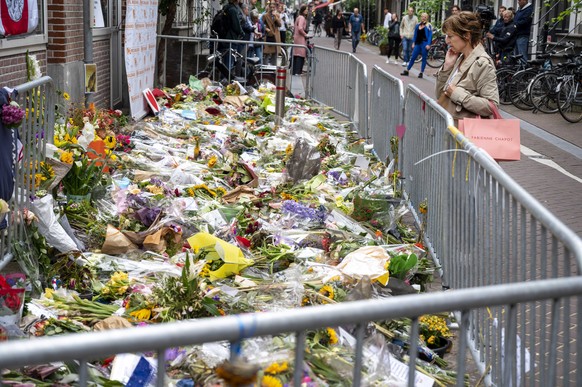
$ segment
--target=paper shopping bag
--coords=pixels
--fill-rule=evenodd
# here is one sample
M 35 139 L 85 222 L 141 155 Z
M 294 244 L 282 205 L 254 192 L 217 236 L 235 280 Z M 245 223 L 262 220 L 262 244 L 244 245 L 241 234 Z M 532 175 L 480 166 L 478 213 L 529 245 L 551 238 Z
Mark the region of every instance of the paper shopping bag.
M 520 119 L 502 119 L 496 107 L 492 104 L 495 119 L 467 118 L 458 121 L 459 130 L 464 133 L 465 137 L 477 146 L 483 149 L 494 159 L 498 161 L 515 161 L 520 160 Z

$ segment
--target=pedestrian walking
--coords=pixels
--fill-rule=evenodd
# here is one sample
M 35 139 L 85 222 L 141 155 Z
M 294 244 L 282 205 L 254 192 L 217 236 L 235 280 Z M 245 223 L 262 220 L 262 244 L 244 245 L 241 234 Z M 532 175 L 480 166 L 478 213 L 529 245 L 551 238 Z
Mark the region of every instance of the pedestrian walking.
M 485 117 L 491 116 L 493 112 L 489 104 L 490 101 L 497 105 L 499 104 L 499 98 L 496 77 L 496 71 L 493 61 L 486 51 L 482 44 L 482 26 L 478 16 L 471 12 L 462 12 L 446 19 L 442 26 L 442 30 L 446 35 L 446 42 L 449 46 L 444 63 L 437 73 L 437 77 L 435 93 L 440 105 L 444 107 L 453 117 L 457 126 L 460 118 L 480 116 Z
M 354 8 L 353 13 L 350 17 L 349 22 L 351 34 L 352 42 L 352 52 L 354 53 L 356 52 L 356 48 L 359 43 L 361 34 L 365 33 L 363 23 L 363 16 L 359 12 L 359 8 Z
M 307 45 L 307 16 L 308 10 L 306 4 L 301 5 L 298 16 L 295 20 L 294 28 L 294 32 L 293 36 L 294 44 L 299 45 Z M 302 47 L 293 47 L 293 64 L 292 75 L 301 75 L 307 53 L 306 48 Z
M 391 22 L 389 23 L 388 32 L 388 44 L 387 59 L 386 63 L 390 63 L 390 57 L 393 53 L 394 57 L 394 63 L 397 64 L 398 62 L 399 48 L 401 40 L 400 35 L 400 23 L 398 19 L 398 15 L 395 13 L 393 13 Z
M 423 74 L 426 67 L 427 58 L 428 54 L 428 50 L 432 41 L 432 37 L 433 31 L 432 26 L 428 21 L 428 13 L 422 13 L 421 18 L 421 22 L 416 26 L 413 37 L 413 50 L 406 70 L 405 70 L 400 74 L 404 76 L 409 76 L 409 71 L 412 67 L 418 56 L 422 54 L 421 70 L 418 76 L 419 78 L 423 78 Z
M 415 28 L 418 23 L 418 19 L 414 13 L 414 8 L 409 6 L 407 15 L 402 18 L 400 25 L 400 33 L 402 41 L 403 61 L 401 66 L 406 66 L 409 61 L 412 49 Z
M 343 32 L 346 27 L 345 19 L 344 19 L 342 11 L 339 9 L 337 9 L 335 17 L 333 18 L 332 25 L 335 37 L 334 38 L 334 48 L 339 51 L 341 42 L 343 36 Z

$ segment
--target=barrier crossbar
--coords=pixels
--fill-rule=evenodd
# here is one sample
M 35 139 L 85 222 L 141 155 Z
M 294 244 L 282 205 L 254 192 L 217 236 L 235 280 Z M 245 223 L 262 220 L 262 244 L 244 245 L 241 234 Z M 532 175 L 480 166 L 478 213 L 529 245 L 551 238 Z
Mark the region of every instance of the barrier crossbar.
M 14 179 L 15 187 L 14 194 L 10 202 L 9 223 L 5 230 L 0 230 L 0 270 L 6 266 L 13 258 L 12 243 L 16 241 L 24 240 L 25 227 L 21 210 L 29 206 L 31 198 L 36 192 L 34 177 L 40 168 L 39 163 L 45 159 L 46 143 L 52 142 L 55 116 L 55 91 L 52 79 L 47 75 L 36 80 L 16 86 L 14 90 L 17 96 L 16 100 L 26 112 L 25 116 L 18 130 L 18 138 L 22 146 L 21 153 L 13 155 L 16 165 Z M 14 136 L 15 143 L 13 147 L 14 153 L 18 152 L 17 140 Z
M 81 365 L 79 386 L 86 386 L 88 382 L 87 362 L 120 353 L 142 353 L 148 351 L 157 351 L 159 371 L 165 368 L 165 349 L 177 346 L 187 346 L 220 341 L 227 341 L 233 344 L 255 337 L 288 333 L 296 336 L 295 364 L 303 364 L 304 331 L 318 328 L 356 325 L 356 343 L 353 347 L 355 362 L 351 385 L 358 386 L 363 367 L 360 366 L 363 346 L 363 331 L 369 322 L 408 317 L 412 319 L 411 343 L 418 337 L 418 316 L 423 315 L 458 310 L 463 321 L 468 322 L 471 315 L 490 308 L 500 308 L 510 314 L 518 307 L 534 307 L 539 300 L 545 300 L 553 306 L 549 312 L 553 316 L 557 305 L 575 301 L 582 292 L 582 281 L 576 278 L 543 280 L 521 284 L 509 284 L 444 292 L 392 297 L 380 300 L 367 300 L 273 312 L 248 314 L 171 323 L 135 328 L 76 334 L 73 341 L 70 335 L 43 337 L 33 340 L 8 342 L 1 344 L 0 359 L 0 368 L 9 368 L 58 361 L 78 360 Z M 504 372 L 504 379 L 516 381 L 519 374 L 517 355 L 512 349 L 514 342 L 506 334 L 506 344 L 501 355 Z M 458 345 L 457 364 L 459 371 L 456 386 L 464 386 L 465 355 L 467 348 L 467 340 L 461 340 Z M 511 319 L 505 326 L 497 324 L 496 329 L 512 332 L 516 321 Z M 157 372 L 157 386 L 165 386 L 166 376 L 164 372 Z M 295 376 L 293 386 L 300 386 L 302 382 L 302 367 L 297 367 L 300 378 Z M 410 387 L 414 386 L 415 367 L 411 367 L 408 377 Z M 467 323 L 461 325 L 461 336 L 468 334 Z M 411 360 L 413 364 L 416 357 L 415 348 L 410 348 Z M 556 363 L 548 365 L 550 369 L 558 367 Z M 487 297 L 483 298 L 483 291 L 487 291 Z

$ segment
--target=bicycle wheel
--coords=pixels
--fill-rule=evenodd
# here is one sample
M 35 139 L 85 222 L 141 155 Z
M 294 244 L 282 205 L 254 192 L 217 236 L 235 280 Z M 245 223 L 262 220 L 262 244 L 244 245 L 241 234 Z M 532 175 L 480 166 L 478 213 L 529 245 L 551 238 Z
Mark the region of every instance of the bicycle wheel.
M 558 111 L 557 96 L 558 74 L 554 72 L 543 72 L 545 73 L 538 74 L 532 81 L 529 86 L 529 92 L 531 100 L 535 110 L 538 110 L 544 113 L 554 113 Z
M 432 45 L 428 51 L 427 60 L 427 66 L 434 68 L 438 68 L 442 66 L 444 62 L 446 51 L 444 51 L 443 46 L 439 45 Z
M 569 77 L 559 85 L 558 96 L 558 106 L 560 114 L 569 122 L 576 123 L 582 120 L 582 87 L 580 87 L 580 80 L 578 80 L 574 77 Z
M 518 108 L 522 110 L 530 110 L 534 108 L 530 100 L 528 92 L 528 85 L 538 72 L 533 69 L 527 69 L 520 71 L 516 72 L 512 78 L 512 82 L 509 86 L 511 102 Z
M 499 94 L 500 104 L 504 105 L 508 105 L 512 104 L 510 96 L 510 90 L 509 86 L 511 82 L 512 78 L 515 73 L 515 70 L 508 68 L 503 68 L 497 71 L 497 81 Z

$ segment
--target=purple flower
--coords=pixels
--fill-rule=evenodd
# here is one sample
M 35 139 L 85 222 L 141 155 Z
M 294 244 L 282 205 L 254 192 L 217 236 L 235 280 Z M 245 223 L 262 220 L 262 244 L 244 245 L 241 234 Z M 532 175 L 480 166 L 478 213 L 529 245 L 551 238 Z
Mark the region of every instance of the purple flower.
M 157 207 L 150 208 L 146 207 L 140 209 L 135 212 L 135 218 L 139 221 L 146 227 L 150 227 L 154 222 L 158 216 L 161 212 L 161 208 Z
M 2 107 L 2 123 L 7 127 L 17 127 L 21 123 L 23 119 L 25 114 L 24 110 L 19 107 L 18 105 L 7 104 Z
M 326 212 L 325 206 L 321 205 L 317 208 L 313 208 L 307 205 L 302 204 L 292 200 L 285 200 L 282 205 L 282 209 L 283 213 L 293 215 L 299 218 L 309 221 L 321 223 L 325 222 Z

